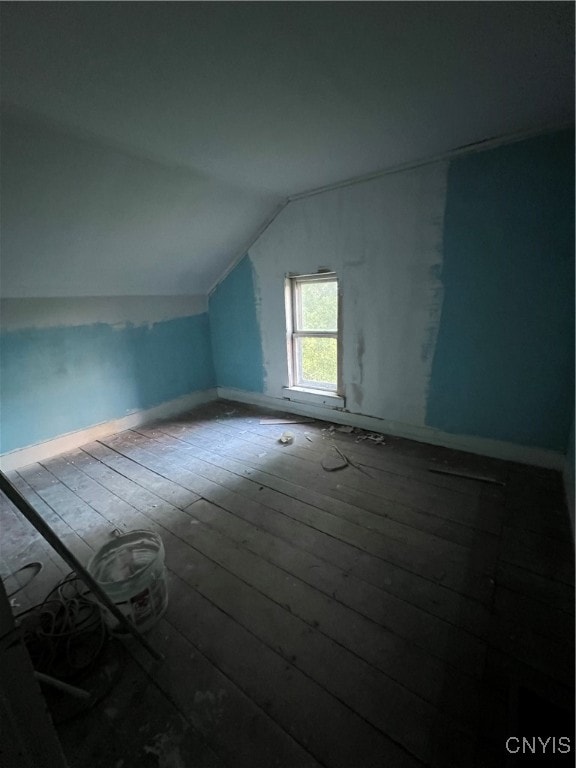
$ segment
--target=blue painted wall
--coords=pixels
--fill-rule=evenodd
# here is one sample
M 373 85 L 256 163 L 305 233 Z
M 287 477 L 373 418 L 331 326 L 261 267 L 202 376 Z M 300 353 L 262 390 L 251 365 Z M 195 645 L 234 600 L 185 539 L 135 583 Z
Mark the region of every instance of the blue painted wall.
M 449 169 L 445 219 L 443 268 L 444 300 L 429 389 L 426 424 L 449 432 L 485 437 L 566 452 L 574 388 L 574 143 L 572 131 L 564 131 L 453 160 Z
M 264 385 L 264 373 L 260 331 L 257 319 L 253 269 L 249 256 L 245 256 L 220 284 L 210 298 L 209 309 L 213 356 L 218 386 L 229 387 L 256 392 L 262 392 Z
M 133 411 L 148 408 L 192 392 L 214 387 L 215 381 L 210 345 L 208 314 L 173 319 L 151 325 L 127 325 L 115 327 L 102 323 L 81 326 L 26 329 L 3 333 L 0 341 L 1 437 L 0 452 L 6 452 L 109 420 L 122 417 Z

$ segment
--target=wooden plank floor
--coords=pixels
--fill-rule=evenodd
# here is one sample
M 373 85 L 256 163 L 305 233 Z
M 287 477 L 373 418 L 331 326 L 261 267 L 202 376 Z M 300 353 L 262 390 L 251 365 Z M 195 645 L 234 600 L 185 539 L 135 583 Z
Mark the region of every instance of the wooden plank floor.
M 333 768 L 508 765 L 504 739 L 524 723 L 518 714 L 526 697 L 573 717 L 574 601 L 574 558 L 559 474 L 387 436 L 385 446 L 356 441 L 356 435 L 329 430 L 325 422 L 285 426 L 259 424 L 263 411 L 220 401 L 178 419 L 119 434 L 12 474 L 11 479 L 83 562 L 116 529 L 146 528 L 160 533 L 165 544 L 170 596 L 168 611 L 148 637 L 167 658 L 159 665 L 130 643 L 130 662 L 114 691 L 92 711 L 58 729 L 71 767 L 117 768 L 233 766 L 237 768 L 323 766 Z M 41 576 L 17 599 L 35 602 L 68 570 L 4 498 L 1 506 L 2 566 L 10 571 L 35 558 L 45 563 Z M 429 472 L 430 467 L 447 467 L 490 475 L 502 484 L 491 484 Z M 320 459 L 336 444 L 353 464 L 335 473 L 323 470 Z M 296 435 L 293 445 L 280 445 L 277 438 L 286 427 Z

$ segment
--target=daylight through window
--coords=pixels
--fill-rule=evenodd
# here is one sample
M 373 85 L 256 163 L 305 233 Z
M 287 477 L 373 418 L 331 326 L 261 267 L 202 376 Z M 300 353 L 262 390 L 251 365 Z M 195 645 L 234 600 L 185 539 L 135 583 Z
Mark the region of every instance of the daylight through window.
M 337 392 L 338 388 L 338 282 L 334 272 L 309 276 L 289 277 L 288 327 L 289 331 L 289 365 L 291 369 L 291 386 Z

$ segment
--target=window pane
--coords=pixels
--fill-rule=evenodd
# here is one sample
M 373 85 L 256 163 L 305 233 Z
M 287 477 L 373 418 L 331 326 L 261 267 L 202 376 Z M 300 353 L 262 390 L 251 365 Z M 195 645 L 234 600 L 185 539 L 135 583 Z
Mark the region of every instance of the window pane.
M 337 385 L 337 341 L 333 338 L 319 338 L 301 337 L 297 340 L 299 357 L 301 382 L 314 383 L 335 389 Z
M 337 281 L 324 282 L 305 282 L 299 283 L 301 307 L 301 327 L 296 330 L 337 331 Z

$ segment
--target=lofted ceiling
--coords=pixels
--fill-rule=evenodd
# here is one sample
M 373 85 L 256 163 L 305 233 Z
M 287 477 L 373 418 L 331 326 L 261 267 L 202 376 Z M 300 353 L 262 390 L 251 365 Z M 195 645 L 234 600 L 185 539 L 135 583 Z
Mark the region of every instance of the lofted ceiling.
M 111 293 L 146 293 L 204 292 L 285 197 L 350 178 L 425 158 L 489 138 L 555 125 L 574 120 L 574 12 L 572 3 L 536 2 L 315 2 L 96 2 L 92 3 L 24 2 L 2 4 L 2 95 L 7 132 L 2 161 L 9 164 L 7 233 L 4 247 L 9 295 L 43 295 Z M 79 204 L 77 190 L 71 203 L 64 199 L 38 218 L 42 237 L 30 237 L 18 212 L 26 205 L 26 193 L 16 179 L 42 175 L 40 155 L 51 154 L 50 141 L 76 147 L 68 160 L 70 176 L 90 146 L 100 169 L 114 164 L 112 156 L 129 158 L 132 164 L 115 213 L 131 208 L 131 217 L 109 229 L 108 213 L 90 198 L 73 222 L 66 220 L 65 235 L 47 237 L 42 228 L 54 227 L 66 208 L 69 220 Z M 75 185 L 93 183 L 109 196 L 107 206 L 113 208 L 120 182 L 108 188 L 94 170 L 79 175 Z M 69 235 L 71 227 L 91 218 L 107 229 L 106 237 Z M 35 285 L 25 259 L 43 260 L 45 280 Z M 134 212 L 144 194 L 145 231 Z M 35 211 L 43 208 L 38 188 L 32 194 Z M 104 259 L 104 270 L 92 267 L 93 259 Z

